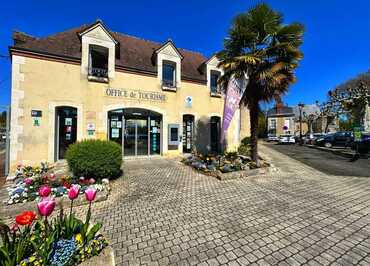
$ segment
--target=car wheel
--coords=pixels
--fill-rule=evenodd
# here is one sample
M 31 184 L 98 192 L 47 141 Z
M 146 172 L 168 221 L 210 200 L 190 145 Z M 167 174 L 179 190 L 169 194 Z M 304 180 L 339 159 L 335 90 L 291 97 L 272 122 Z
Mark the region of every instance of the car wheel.
M 328 142 L 325 142 L 324 145 L 326 148 L 331 148 L 332 147 L 332 143 Z

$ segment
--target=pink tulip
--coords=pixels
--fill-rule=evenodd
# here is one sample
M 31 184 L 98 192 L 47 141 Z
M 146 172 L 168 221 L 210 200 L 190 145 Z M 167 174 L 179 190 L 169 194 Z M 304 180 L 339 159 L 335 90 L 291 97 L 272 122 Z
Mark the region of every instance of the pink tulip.
M 45 216 L 46 217 L 50 215 L 53 211 L 55 207 L 56 204 L 54 199 L 46 198 L 45 198 L 37 204 L 38 211 L 41 216 Z
M 73 200 L 77 198 L 80 191 L 79 187 L 74 185 L 72 186 L 71 187 L 68 192 L 68 196 L 70 200 Z
M 29 186 L 30 185 L 34 182 L 33 181 L 31 178 L 26 178 L 23 180 L 25 184 Z
M 95 183 L 95 179 L 94 178 L 90 178 L 89 180 L 89 184 L 94 184 Z
M 51 192 L 51 188 L 49 186 L 45 185 L 44 185 L 40 187 L 38 193 L 39 191 L 39 195 L 42 197 L 47 197 L 49 196 Z
M 85 192 L 86 201 L 87 199 L 90 202 L 94 201 L 94 200 L 96 196 L 97 190 L 93 188 L 88 188 Z
M 12 233 L 15 233 L 19 228 L 18 224 L 16 223 L 14 223 L 11 227 L 10 229 Z

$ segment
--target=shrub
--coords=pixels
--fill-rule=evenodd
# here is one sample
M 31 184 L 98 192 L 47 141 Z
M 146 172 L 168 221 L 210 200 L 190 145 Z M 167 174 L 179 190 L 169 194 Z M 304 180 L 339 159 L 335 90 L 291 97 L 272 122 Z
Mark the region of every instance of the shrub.
M 121 173 L 122 155 L 121 145 L 111 141 L 91 140 L 84 140 L 70 145 L 66 153 L 66 157 L 68 164 L 74 175 L 97 179 L 118 177 Z
M 250 146 L 246 145 L 240 145 L 238 148 L 238 152 L 240 155 L 249 156 L 250 156 Z
M 250 139 L 250 137 L 244 137 L 241 141 L 241 145 L 249 146 L 251 142 Z
M 242 155 L 249 156 L 250 156 L 250 137 L 246 137 L 244 138 L 243 138 L 239 147 L 238 148 L 238 153 Z

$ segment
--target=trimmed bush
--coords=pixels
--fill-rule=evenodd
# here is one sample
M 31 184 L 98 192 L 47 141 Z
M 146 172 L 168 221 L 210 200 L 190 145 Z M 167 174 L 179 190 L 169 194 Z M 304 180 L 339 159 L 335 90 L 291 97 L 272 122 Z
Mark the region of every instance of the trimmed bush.
M 244 137 L 241 141 L 241 145 L 249 146 L 251 141 L 250 142 L 250 137 Z
M 66 157 L 68 164 L 74 175 L 78 177 L 81 176 L 98 179 L 107 178 L 113 178 L 117 177 L 121 174 L 122 154 L 122 150 L 120 145 L 112 141 L 92 140 L 83 140 L 83 141 L 75 143 L 69 146 L 66 153 Z
M 250 137 L 246 137 L 242 139 L 241 142 L 240 146 L 238 148 L 238 153 L 245 156 L 250 156 Z

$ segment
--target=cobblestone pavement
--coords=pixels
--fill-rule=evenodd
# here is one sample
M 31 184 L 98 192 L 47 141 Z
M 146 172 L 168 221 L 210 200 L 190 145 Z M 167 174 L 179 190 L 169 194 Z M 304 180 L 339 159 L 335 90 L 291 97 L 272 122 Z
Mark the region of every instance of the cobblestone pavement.
M 273 160 L 283 170 L 270 176 L 261 176 L 229 181 L 220 181 L 215 178 L 201 175 L 175 161 L 165 160 L 132 161 L 126 163 L 126 180 L 115 182 L 114 192 L 110 200 L 95 205 L 96 219 L 105 222 L 104 231 L 115 249 L 117 265 L 165 265 L 169 264 L 188 265 L 302 265 L 370 265 L 370 259 L 370 179 L 364 178 L 329 176 L 323 174 L 264 146 L 260 146 L 262 153 Z

